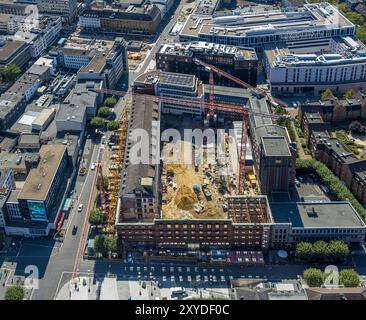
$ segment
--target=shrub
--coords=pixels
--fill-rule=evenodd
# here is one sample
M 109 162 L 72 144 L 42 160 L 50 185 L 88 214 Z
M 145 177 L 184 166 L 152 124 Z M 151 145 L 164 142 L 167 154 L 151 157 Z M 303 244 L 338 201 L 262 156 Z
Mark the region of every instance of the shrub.
M 324 274 L 321 270 L 314 268 L 309 268 L 305 270 L 303 274 L 303 277 L 305 281 L 309 287 L 319 287 L 323 285 L 325 279 L 325 275 Z
M 93 117 L 91 121 L 91 126 L 95 127 L 100 128 L 104 126 L 104 119 L 103 119 L 100 117 Z
M 344 285 L 346 287 L 358 287 L 360 282 L 359 276 L 357 272 L 355 270 L 351 269 L 345 269 L 340 271 L 339 278 L 340 283 Z
M 16 285 L 8 287 L 5 293 L 5 300 L 23 300 L 25 295 L 25 292 L 23 287 L 18 285 Z
M 96 208 L 95 208 L 91 210 L 89 216 L 89 223 L 92 225 L 99 225 L 103 223 L 104 219 L 103 213 L 100 209 Z
M 100 108 L 99 107 L 98 116 L 102 118 L 106 118 L 110 116 L 112 114 L 112 110 L 109 108 L 104 106 Z
M 114 131 L 118 129 L 119 127 L 119 121 L 115 120 L 111 121 L 109 121 L 107 125 L 107 129 L 110 131 Z
M 105 99 L 104 104 L 108 107 L 114 107 L 116 105 L 117 101 L 114 97 L 109 97 Z

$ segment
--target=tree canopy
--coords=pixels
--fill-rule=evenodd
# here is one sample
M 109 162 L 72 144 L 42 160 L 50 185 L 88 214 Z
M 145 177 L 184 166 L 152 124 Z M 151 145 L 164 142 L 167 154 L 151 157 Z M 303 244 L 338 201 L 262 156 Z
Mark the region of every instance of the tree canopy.
M 104 100 L 104 104 L 108 107 L 113 107 L 115 106 L 117 102 L 116 98 L 112 97 L 109 97 Z
M 117 240 L 117 236 L 113 235 L 106 238 L 106 246 L 107 250 L 112 252 L 116 252 L 118 251 Z
M 346 287 L 356 287 L 359 285 L 360 281 L 358 273 L 355 270 L 351 269 L 345 269 L 340 271 L 339 278 L 340 283 L 342 284 Z
M 8 287 L 5 293 L 5 300 L 23 300 L 25 295 L 25 292 L 23 287 L 18 285 L 16 285 Z
M 95 252 L 100 254 L 104 255 L 107 253 L 108 249 L 106 245 L 106 237 L 103 235 L 97 235 L 94 239 L 94 248 Z
M 330 99 L 333 95 L 332 91 L 328 88 L 321 94 L 321 100 L 326 100 Z
M 114 131 L 118 129 L 119 127 L 119 121 L 115 120 L 111 120 L 113 121 L 109 121 L 107 125 L 107 129 L 110 131 Z
M 7 81 L 14 81 L 19 74 L 21 73 L 21 70 L 17 65 L 13 64 L 9 64 L 5 66 L 4 70 L 4 74 Z
M 343 95 L 344 98 L 347 99 L 352 99 L 354 97 L 355 93 L 353 89 L 348 89 Z
M 95 208 L 91 210 L 89 216 L 89 223 L 92 225 L 99 225 L 103 223 L 104 219 L 103 213 L 99 208 Z
M 112 110 L 109 108 L 105 106 L 101 107 L 100 107 L 98 112 L 98 116 L 102 118 L 106 118 L 110 116 L 112 114 Z
M 300 242 L 296 245 L 295 254 L 297 258 L 305 260 L 316 261 L 328 260 L 331 261 L 337 261 L 345 259 L 349 254 L 349 249 L 347 245 L 343 241 L 339 240 L 335 240 L 327 242 L 320 240 L 314 243 L 306 242 Z
M 309 268 L 305 270 L 303 274 L 303 277 L 305 281 L 309 287 L 319 287 L 323 285 L 325 279 L 325 275 L 324 274 L 320 269 L 313 268 Z
M 94 117 L 93 117 L 91 121 L 91 126 L 96 127 L 98 127 L 99 128 L 104 126 L 104 119 L 100 117 L 96 117 L 98 116 Z

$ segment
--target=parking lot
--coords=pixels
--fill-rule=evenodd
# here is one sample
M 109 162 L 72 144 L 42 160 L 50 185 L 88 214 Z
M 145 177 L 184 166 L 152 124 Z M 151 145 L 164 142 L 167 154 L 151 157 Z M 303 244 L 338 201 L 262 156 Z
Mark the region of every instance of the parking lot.
M 329 191 L 329 189 L 322 183 L 318 177 L 313 174 L 309 174 L 305 175 L 298 175 L 296 178 L 296 182 L 295 186 L 297 191 L 291 196 L 296 198 L 293 200 L 302 201 L 319 201 L 323 202 L 325 201 L 336 200 Z

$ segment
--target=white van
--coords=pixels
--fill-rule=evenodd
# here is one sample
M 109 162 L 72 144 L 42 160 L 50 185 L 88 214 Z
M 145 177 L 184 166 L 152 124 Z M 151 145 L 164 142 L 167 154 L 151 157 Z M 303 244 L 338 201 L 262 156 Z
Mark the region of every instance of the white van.
M 171 290 L 171 295 L 172 297 L 176 297 L 181 296 L 179 297 L 186 296 L 187 296 L 187 294 L 185 290 L 185 288 L 181 287 L 173 287 L 169 290 Z

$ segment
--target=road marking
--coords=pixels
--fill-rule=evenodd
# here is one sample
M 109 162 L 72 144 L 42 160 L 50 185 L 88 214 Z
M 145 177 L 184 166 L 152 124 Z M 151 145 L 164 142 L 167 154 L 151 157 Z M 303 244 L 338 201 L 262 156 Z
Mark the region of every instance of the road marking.
M 74 265 L 73 274 L 74 275 L 77 270 L 77 268 L 82 257 L 82 254 L 85 247 L 84 242 L 84 238 L 86 238 L 85 231 L 86 233 L 85 227 L 87 226 L 88 220 L 88 214 L 91 201 L 95 186 L 96 186 L 96 182 L 97 174 L 93 171 L 94 177 L 92 177 L 92 188 L 89 197 L 87 205 L 85 209 L 84 222 L 82 226 L 82 232 L 76 256 Z M 104 149 L 100 146 L 98 151 L 97 156 L 98 162 L 100 158 Z M 83 190 L 84 186 L 85 188 L 86 182 L 83 186 L 82 190 Z M 81 200 L 81 196 L 83 192 L 81 192 L 80 194 L 80 198 Z M 95 149 L 94 148 L 92 157 L 94 154 Z M 87 175 L 89 175 L 91 171 L 90 172 L 89 170 Z

